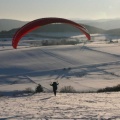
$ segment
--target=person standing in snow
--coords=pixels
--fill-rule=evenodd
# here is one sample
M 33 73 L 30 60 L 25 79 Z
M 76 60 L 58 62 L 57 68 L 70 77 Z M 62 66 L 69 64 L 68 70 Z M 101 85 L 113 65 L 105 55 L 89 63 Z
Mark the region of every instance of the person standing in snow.
M 57 86 L 60 84 L 57 82 L 52 82 L 54 83 L 50 84 L 53 88 L 54 95 L 56 96 Z

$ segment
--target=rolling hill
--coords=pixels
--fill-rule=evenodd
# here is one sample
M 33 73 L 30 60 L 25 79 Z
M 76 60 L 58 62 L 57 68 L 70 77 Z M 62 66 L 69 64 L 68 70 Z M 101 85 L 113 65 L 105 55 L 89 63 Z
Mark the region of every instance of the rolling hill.
M 120 35 L 120 32 L 119 19 L 115 19 L 111 20 L 73 20 L 76 21 L 78 23 L 80 23 L 84 25 L 88 30 L 90 34 L 97 34 L 95 33 L 102 34 L 107 34 L 116 35 Z M 28 34 L 28 36 L 32 36 L 41 33 L 66 33 L 70 32 L 80 34 L 79 30 L 70 25 L 66 24 L 48 24 L 50 25 L 43 26 L 40 28 Z M 29 21 L 22 21 L 6 19 L 1 19 L 0 22 L 0 37 L 12 37 L 13 35 L 16 31 L 18 29 L 22 26 L 26 24 Z
M 22 26 L 27 23 L 26 21 L 22 21 L 9 19 L 0 19 L 0 31 L 8 31 L 12 29 L 21 27 Z
M 75 33 L 80 34 L 80 31 L 74 27 L 70 25 L 66 24 L 48 24 L 50 25 L 43 26 L 35 30 L 28 34 L 28 36 L 35 36 L 37 34 L 38 35 L 40 33 Z M 84 25 L 88 30 L 90 34 L 99 33 L 105 33 L 105 30 L 90 26 L 86 25 Z M 8 31 L 4 31 L 0 32 L 0 37 L 7 37 L 5 36 L 9 37 L 12 37 L 16 31 L 17 30 L 20 28 L 15 28 L 17 29 L 13 29 Z

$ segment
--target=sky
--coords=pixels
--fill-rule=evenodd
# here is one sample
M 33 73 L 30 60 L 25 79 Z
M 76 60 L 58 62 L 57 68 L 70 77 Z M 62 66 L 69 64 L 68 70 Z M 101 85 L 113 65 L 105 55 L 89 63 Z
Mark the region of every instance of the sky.
M 112 19 L 116 18 L 120 18 L 120 0 L 0 0 L 0 19 L 15 19 L 17 20 L 28 21 L 40 18 L 47 17 L 59 17 L 73 19 L 107 19 L 112 18 Z

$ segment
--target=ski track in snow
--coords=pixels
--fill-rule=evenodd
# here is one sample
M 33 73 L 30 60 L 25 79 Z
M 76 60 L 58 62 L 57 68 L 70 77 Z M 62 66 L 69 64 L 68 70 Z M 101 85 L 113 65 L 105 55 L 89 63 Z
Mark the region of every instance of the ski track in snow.
M 8 96 L 14 94 L 15 90 L 22 91 L 30 87 L 35 90 L 36 84 L 40 83 L 48 92 L 52 91 L 52 88 L 48 85 L 53 81 L 57 81 L 60 83 L 58 88 L 58 92 L 62 87 L 70 85 L 74 87 L 78 91 L 87 91 L 91 90 L 93 91 L 108 86 L 112 86 L 120 84 L 120 48 L 119 44 L 101 44 L 95 43 L 89 43 L 84 46 L 76 45 L 75 46 L 71 45 L 65 46 L 66 45 L 58 46 L 36 47 L 27 47 L 21 46 L 16 50 L 15 50 L 8 46 L 5 48 L 0 47 L 0 58 L 2 62 L 0 62 L 0 95 L 4 94 L 9 95 L 7 96 L 0 97 L 0 120 L 15 120 L 44 119 L 49 120 L 56 119 L 64 119 L 98 120 L 120 120 L 120 92 L 112 93 L 81 93 L 83 94 L 76 93 L 66 94 L 58 93 L 56 98 L 52 93 L 44 93 L 31 95 L 29 94 L 25 94 L 20 96 Z
M 102 87 L 111 86 L 118 84 L 119 84 L 120 70 L 119 72 L 120 66 L 120 56 L 118 51 L 120 48 L 119 49 L 119 44 L 102 44 L 104 45 L 92 43 L 93 44 L 87 44 L 84 46 L 77 45 L 73 46 L 72 45 L 64 46 L 58 46 L 36 47 L 24 47 L 26 48 L 20 47 L 19 49 L 15 50 L 14 49 L 2 51 L 0 53 L 0 57 L 2 62 L 0 64 L 0 84 L 1 82 L 0 90 L 6 90 L 10 91 L 12 84 L 13 85 L 17 87 L 13 87 L 11 88 L 16 88 L 13 90 L 20 89 L 24 89 L 30 85 L 31 86 L 35 86 L 37 82 L 43 84 L 45 88 L 46 87 L 50 88 L 49 86 L 50 82 L 56 80 L 60 82 L 61 87 L 64 85 L 73 85 L 78 90 L 88 90 L 90 89 L 95 90 Z M 114 48 L 111 53 L 111 47 Z M 24 88 L 23 85 L 21 88 L 21 84 L 24 84 Z M 65 84 L 64 83 L 66 80 Z

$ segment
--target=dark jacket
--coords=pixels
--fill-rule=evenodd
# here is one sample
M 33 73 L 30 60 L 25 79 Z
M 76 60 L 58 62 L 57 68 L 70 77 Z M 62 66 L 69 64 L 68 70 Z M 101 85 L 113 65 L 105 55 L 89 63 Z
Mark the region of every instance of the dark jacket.
M 53 90 L 57 90 L 57 85 L 59 85 L 59 83 L 55 82 L 53 82 L 53 83 L 49 85 L 53 86 Z

